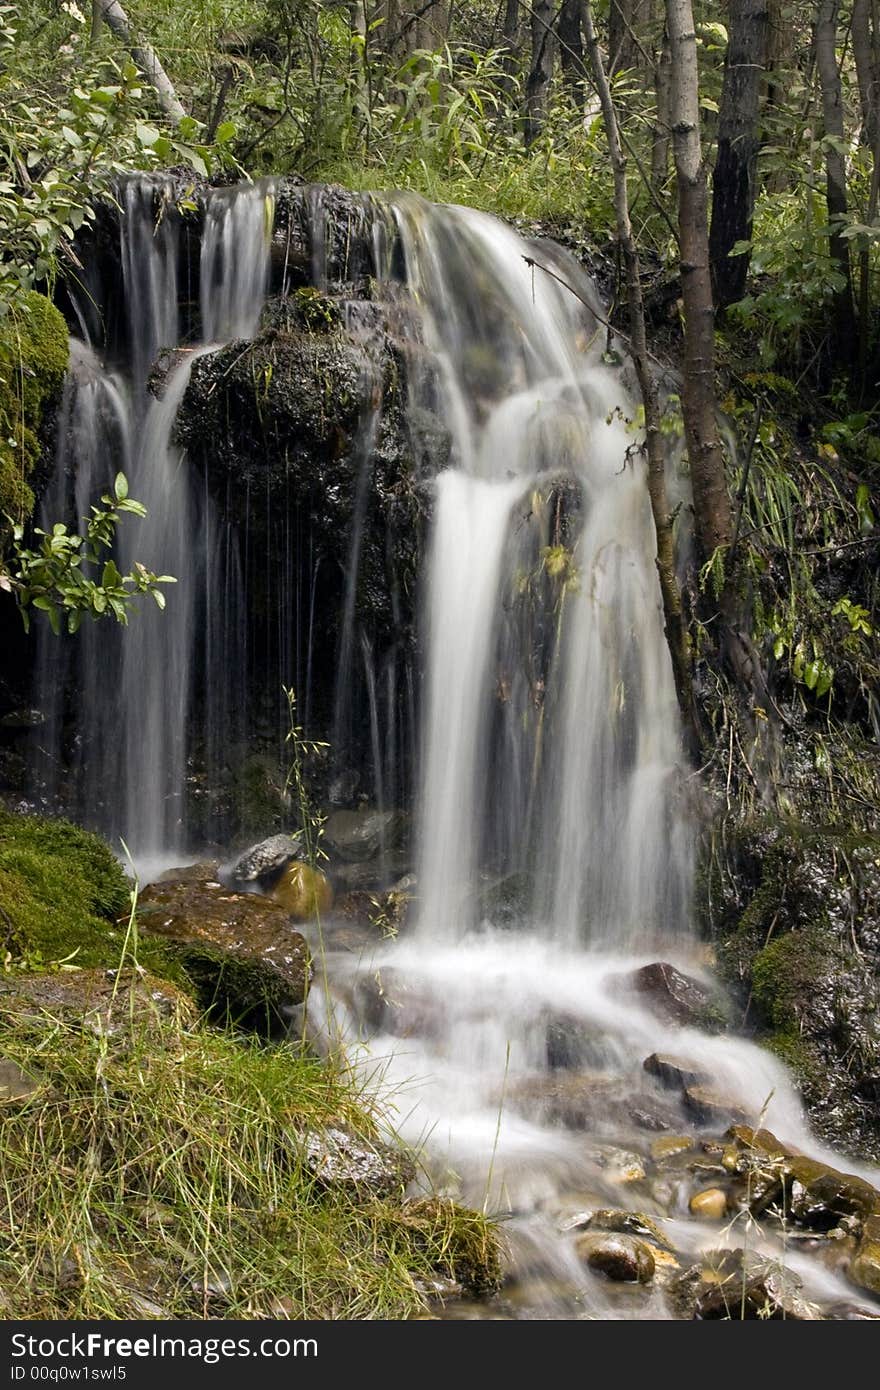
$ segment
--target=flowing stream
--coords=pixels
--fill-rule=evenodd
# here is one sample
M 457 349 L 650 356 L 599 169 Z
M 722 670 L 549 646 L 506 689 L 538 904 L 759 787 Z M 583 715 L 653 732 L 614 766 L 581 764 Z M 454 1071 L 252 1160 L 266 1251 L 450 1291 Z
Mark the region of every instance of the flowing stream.
M 627 370 L 607 340 L 596 289 L 574 260 L 552 245 L 528 243 L 491 216 L 399 195 L 373 199 L 375 276 L 389 296 L 405 284 L 418 339 L 434 370 L 410 375 L 411 408 L 437 397 L 451 437 L 451 464 L 430 481 L 433 514 L 422 579 L 421 753 L 411 798 L 417 817 L 415 920 L 398 939 L 338 948 L 330 921 L 322 947 L 329 990 L 315 989 L 309 1005 L 316 1028 L 343 1036 L 352 1066 L 389 1096 L 389 1119 L 418 1149 L 438 1186 L 504 1217 L 513 1277 L 502 1315 L 528 1317 L 669 1317 L 661 1283 L 627 1292 L 584 1269 L 564 1224 L 586 1208 L 627 1208 L 664 1221 L 680 1252 L 744 1242 L 742 1223 L 720 1230 L 688 1217 L 689 1172 L 651 1167 L 651 1146 L 660 1134 L 717 1134 L 728 1121 L 692 1113 L 642 1065 L 656 1051 L 682 1057 L 741 1113 L 820 1157 L 784 1066 L 748 1041 L 665 1022 L 621 983 L 639 966 L 663 960 L 710 982 L 691 918 L 695 834 L 653 559 L 654 539 Z M 73 667 L 75 755 L 64 767 L 57 708 L 36 740 L 33 775 L 47 796 L 66 778 L 82 817 L 123 838 L 146 873 L 193 850 L 183 800 L 196 708 L 208 767 L 218 770 L 233 731 L 249 734 L 244 682 L 248 595 L 243 591 L 237 534 L 173 440 L 173 425 L 195 362 L 224 342 L 256 333 L 269 273 L 272 189 L 253 185 L 209 195 L 201 236 L 198 329 L 187 337 L 180 316 L 178 224 L 171 213 L 156 226 L 154 179 L 125 187 L 121 245 L 126 314 L 125 349 L 108 361 L 99 342 L 74 342 L 55 480 L 43 506 L 47 520 L 71 505 L 79 516 L 120 467 L 151 516 L 123 533 L 121 567 L 140 555 L 178 581 L 165 613 L 141 613 L 124 633 L 83 630 L 75 643 L 42 642 L 37 678 L 42 709 L 61 702 Z M 379 670 L 353 616 L 378 413 L 364 411 L 337 664 L 334 733 L 344 743 L 358 725 L 374 755 L 376 800 L 395 793 L 404 735 L 393 706 L 396 672 Z M 853 1302 L 853 1289 L 823 1265 L 793 1257 L 809 1294 Z M 325 207 L 313 194 L 313 282 L 325 283 Z M 282 578 L 267 575 L 267 593 L 278 593 L 281 651 L 293 651 Z M 166 375 L 157 396 L 147 388 L 158 358 Z M 362 662 L 364 707 L 352 702 Z

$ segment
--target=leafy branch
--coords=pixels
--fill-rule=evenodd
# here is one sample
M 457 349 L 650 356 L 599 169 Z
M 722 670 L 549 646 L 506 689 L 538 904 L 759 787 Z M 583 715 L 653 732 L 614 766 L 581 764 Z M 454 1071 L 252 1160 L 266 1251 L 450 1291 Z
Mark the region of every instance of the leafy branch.
M 100 506 L 92 505 L 84 534 L 72 533 L 64 523 L 55 523 L 51 532 L 35 529 L 39 544 L 33 549 L 24 546 L 24 526 L 14 524 L 9 568 L 0 568 L 0 589 L 15 595 L 26 631 L 30 629 L 31 609 L 46 612 L 53 631 L 59 635 L 65 613 L 68 633 L 76 633 L 85 614 L 94 620 L 110 614 L 127 626 L 130 607 L 139 596 L 150 595 L 161 610 L 165 608 L 165 596 L 159 586 L 176 582 L 173 576 L 156 574 L 137 561 L 129 574 L 122 574 L 105 552 L 113 547 L 117 527 L 124 513 L 143 518 L 148 514 L 144 505 L 128 496 L 127 480 L 122 472 L 116 475 L 113 494 L 103 493 Z M 100 569 L 100 580 L 91 576 Z

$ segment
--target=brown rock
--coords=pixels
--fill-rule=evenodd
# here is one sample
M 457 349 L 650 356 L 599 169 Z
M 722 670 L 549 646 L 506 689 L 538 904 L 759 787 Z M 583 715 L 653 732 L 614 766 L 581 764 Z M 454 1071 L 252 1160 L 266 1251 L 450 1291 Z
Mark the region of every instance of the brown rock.
M 654 1256 L 646 1243 L 628 1235 L 587 1231 L 576 1240 L 576 1248 L 579 1258 L 590 1268 L 617 1282 L 648 1283 L 653 1279 L 656 1266 Z
M 693 1136 L 669 1135 L 657 1139 L 651 1143 L 651 1155 L 655 1162 L 659 1163 L 682 1154 L 693 1151 L 696 1147 L 696 1141 Z
M 685 1058 L 655 1053 L 645 1059 L 643 1065 L 645 1071 L 654 1076 L 668 1089 L 681 1089 L 691 1086 L 705 1083 L 708 1077 Z
M 324 874 L 304 862 L 294 861 L 285 868 L 271 890 L 271 897 L 284 908 L 296 922 L 302 922 L 326 915 L 334 904 L 332 887 Z
M 880 1215 L 871 1215 L 864 1223 L 861 1239 L 854 1258 L 849 1268 L 849 1277 L 852 1282 L 876 1295 L 880 1296 Z
M 308 951 L 304 938 L 291 928 L 289 915 L 279 903 L 256 893 L 239 893 L 208 883 L 176 882 L 150 885 L 141 896 L 138 911 L 141 930 L 159 936 L 172 945 L 199 990 L 205 1006 L 242 1024 L 267 1031 L 285 1022 L 287 1010 L 303 1002 L 311 975 Z
M 663 1020 L 679 1024 L 706 1027 L 718 1024 L 719 1013 L 716 999 L 702 983 L 684 974 L 667 962 L 655 962 L 627 974 L 613 977 L 608 983 L 610 991 L 618 996 L 635 995 L 644 1006 Z
M 708 1188 L 695 1193 L 691 1198 L 689 1204 L 689 1210 L 694 1216 L 704 1220 L 713 1221 L 722 1221 L 727 1211 L 727 1195 L 721 1188 Z
M 171 868 L 164 871 L 155 881 L 159 883 L 179 882 L 192 883 L 219 883 L 220 877 L 220 865 L 218 861 L 212 860 L 206 860 L 194 864 Z
M 712 1123 L 724 1124 L 733 1119 L 746 1119 L 746 1113 L 738 1103 L 721 1092 L 710 1087 L 701 1085 L 687 1086 L 684 1092 L 685 1107 L 699 1123 L 707 1124 Z

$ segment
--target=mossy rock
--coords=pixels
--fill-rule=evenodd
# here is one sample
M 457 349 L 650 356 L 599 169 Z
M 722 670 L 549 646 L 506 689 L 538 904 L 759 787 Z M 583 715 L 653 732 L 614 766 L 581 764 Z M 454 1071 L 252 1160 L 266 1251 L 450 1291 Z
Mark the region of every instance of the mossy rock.
M 131 886 L 109 846 L 98 836 L 64 820 L 52 820 L 0 810 L 0 943 L 10 963 L 27 965 L 38 971 L 66 961 L 78 967 L 118 967 L 124 947 Z M 159 975 L 183 983 L 185 975 L 164 947 L 144 942 L 139 952 L 140 963 Z
M 873 1157 L 880 1156 L 880 1112 L 870 1102 L 871 1084 L 880 1064 L 880 837 L 835 826 L 807 826 L 796 821 L 765 818 L 742 824 L 725 823 L 703 877 L 709 929 L 718 942 L 718 961 L 740 997 L 748 1018 L 762 1040 L 793 1069 L 813 1118 L 828 1139 Z
M 29 481 L 43 455 L 40 432 L 46 415 L 60 391 L 68 364 L 68 332 L 64 319 L 48 298 L 31 290 L 0 321 L 0 517 L 9 516 L 22 522 L 30 516 L 34 505 L 34 495 Z
M 267 1035 L 284 1029 L 289 1021 L 289 1011 L 304 1001 L 312 972 L 306 940 L 292 928 L 290 914 L 279 904 L 259 894 L 234 892 L 216 883 L 179 880 L 151 884 L 139 898 L 138 917 L 145 940 L 158 938 L 165 949 L 172 953 L 195 986 L 200 1000 L 212 1017 L 232 1020 L 236 1024 Z

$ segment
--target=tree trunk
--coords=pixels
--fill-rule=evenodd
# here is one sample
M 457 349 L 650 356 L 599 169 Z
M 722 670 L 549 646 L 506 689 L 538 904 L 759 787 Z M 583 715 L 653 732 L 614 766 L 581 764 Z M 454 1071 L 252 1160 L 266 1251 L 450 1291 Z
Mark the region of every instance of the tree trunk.
M 585 80 L 586 74 L 582 30 L 582 0 L 563 0 L 558 19 L 558 30 L 561 66 L 566 88 L 574 103 L 579 106 L 583 105 L 585 98 Z
M 502 34 L 504 85 L 506 92 L 513 93 L 517 70 L 520 65 L 519 29 L 520 23 L 520 9 L 519 0 L 506 0 Z
M 822 96 L 825 142 L 826 194 L 830 232 L 830 255 L 843 283 L 834 295 L 835 318 L 834 346 L 836 355 L 846 361 L 851 360 L 856 342 L 856 326 L 853 299 L 849 243 L 841 233 L 848 209 L 844 141 L 844 126 L 840 74 L 837 63 L 836 45 L 839 13 L 839 0 L 820 0 L 816 26 L 816 57 Z
M 691 0 L 667 0 L 667 22 L 671 55 L 672 85 L 671 120 L 677 181 L 681 280 L 684 311 L 684 371 L 682 402 L 693 495 L 697 541 L 704 562 L 710 560 L 719 548 L 729 546 L 732 535 L 731 509 L 718 430 L 714 375 L 714 317 L 708 249 L 706 176 L 700 143 L 697 53 Z
M 532 54 L 531 66 L 526 85 L 526 103 L 525 142 L 528 148 L 540 135 L 544 125 L 549 84 L 551 80 L 555 53 L 554 14 L 553 0 L 536 0 L 531 9 Z
M 730 0 L 729 16 L 730 26 L 719 119 L 716 166 L 714 171 L 711 227 L 709 247 L 715 302 L 722 309 L 744 297 L 750 258 L 748 253 L 730 257 L 734 243 L 751 239 L 756 190 L 756 173 L 759 144 L 758 124 L 760 91 L 766 55 L 768 24 L 767 0 Z
M 880 132 L 880 8 L 875 4 L 872 16 L 872 0 L 854 0 L 851 31 L 853 51 L 859 89 L 862 115 L 862 140 L 872 151 L 876 149 Z
M 668 174 L 670 134 L 671 68 L 668 38 L 664 32 L 662 47 L 656 57 L 654 76 L 656 111 L 652 144 L 651 184 L 657 195 L 665 186 Z
M 609 69 L 612 74 L 629 69 L 645 70 L 645 50 L 650 54 L 653 0 L 610 0 L 608 23 L 609 29 Z
M 583 7 L 584 28 L 594 80 L 600 98 L 614 177 L 614 199 L 618 239 L 625 258 L 630 320 L 631 348 L 644 408 L 648 487 L 657 543 L 656 561 L 664 616 L 665 634 L 671 657 L 676 692 L 688 734 L 696 740 L 697 726 L 692 680 L 691 655 L 676 571 L 672 513 L 668 502 L 658 386 L 647 347 L 639 254 L 631 224 L 626 179 L 626 162 L 607 76 L 604 69 L 590 5 L 588 0 Z
M 95 0 L 101 17 L 117 38 L 128 47 L 135 62 L 156 92 L 160 106 L 167 116 L 176 124 L 186 115 L 185 110 L 177 98 L 174 88 L 152 48 L 144 42 L 136 42 L 133 37 L 130 24 L 125 12 L 116 0 Z

